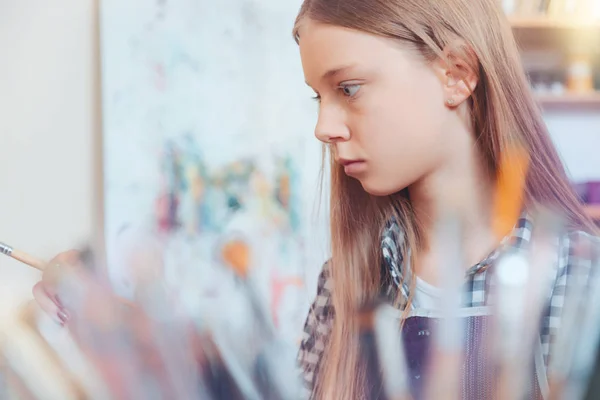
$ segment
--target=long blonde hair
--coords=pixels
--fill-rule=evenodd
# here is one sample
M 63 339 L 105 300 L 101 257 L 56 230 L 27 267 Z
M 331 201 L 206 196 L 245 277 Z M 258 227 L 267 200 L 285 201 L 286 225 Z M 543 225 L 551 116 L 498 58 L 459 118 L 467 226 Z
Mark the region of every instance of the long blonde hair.
M 478 147 L 490 171 L 498 171 L 500 154 L 512 144 L 519 143 L 530 153 L 530 162 L 526 180 L 525 204 L 543 204 L 563 211 L 571 227 L 594 232 L 593 222 L 588 218 L 570 185 L 566 172 L 552 143 L 540 111 L 530 91 L 528 82 L 520 61 L 520 55 L 509 24 L 496 0 L 305 0 L 296 21 L 294 36 L 298 40 L 298 27 L 303 18 L 395 39 L 416 50 L 429 62 L 445 56 L 444 50 L 456 42 L 463 45 L 453 52 L 471 64 L 470 68 L 478 74 L 478 85 L 471 97 L 472 118 Z M 358 343 L 355 313 L 358 306 L 377 297 L 381 289 L 380 262 L 380 234 L 387 220 L 395 214 L 404 232 L 407 245 L 414 257 L 422 246 L 422 229 L 413 212 L 407 190 L 385 197 L 374 197 L 365 192 L 359 182 L 346 176 L 342 167 L 332 162 L 330 212 L 332 256 L 330 268 L 333 285 L 332 298 L 335 315 L 332 330 L 316 382 L 316 397 L 322 399 L 355 399 L 361 397 L 365 372 L 358 363 Z

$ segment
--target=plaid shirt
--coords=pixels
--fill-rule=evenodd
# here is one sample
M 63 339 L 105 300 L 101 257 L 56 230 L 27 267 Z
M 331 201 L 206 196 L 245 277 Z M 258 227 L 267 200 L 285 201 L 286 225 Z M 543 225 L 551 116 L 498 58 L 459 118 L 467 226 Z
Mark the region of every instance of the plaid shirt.
M 565 296 L 569 285 L 573 280 L 573 270 L 580 271 L 588 277 L 592 267 L 600 258 L 599 248 L 600 240 L 586 233 L 577 231 L 562 234 L 556 238 L 556 258 L 551 271 L 552 280 L 546 310 L 542 318 L 540 336 L 544 360 L 547 366 L 556 334 L 560 326 Z M 318 280 L 317 296 L 310 308 L 305 324 L 298 359 L 308 396 L 312 393 L 316 377 L 318 373 L 321 359 L 326 348 L 335 313 L 331 299 L 332 284 L 328 265 L 326 262 Z M 533 228 L 532 219 L 525 213 L 519 220 L 511 234 L 504 239 L 499 247 L 483 260 L 468 270 L 465 278 L 464 307 L 476 307 L 489 305 L 490 288 L 493 284 L 493 266 L 500 256 L 509 252 L 526 251 L 530 243 Z M 403 235 L 398 225 L 392 221 L 385 227 L 381 242 L 383 258 L 382 267 L 382 291 L 391 299 L 396 297 L 399 289 L 402 293 L 401 298 L 406 299 L 409 293 L 409 283 L 402 280 L 404 269 L 402 257 Z M 402 309 L 402 303 L 395 306 Z M 584 247 L 590 251 L 581 251 Z

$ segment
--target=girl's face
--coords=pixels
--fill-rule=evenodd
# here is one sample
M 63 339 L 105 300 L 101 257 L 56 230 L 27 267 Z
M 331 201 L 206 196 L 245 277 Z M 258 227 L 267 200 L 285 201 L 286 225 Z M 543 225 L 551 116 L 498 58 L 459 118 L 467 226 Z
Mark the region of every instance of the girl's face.
M 450 135 L 445 134 L 451 110 L 447 105 L 446 75 L 442 69 L 428 64 L 413 51 L 404 48 L 396 41 L 354 30 L 323 24 L 307 19 L 301 22 L 299 46 L 306 83 L 315 91 L 320 105 L 315 135 L 319 140 L 330 145 L 336 161 L 343 166 L 347 175 L 359 180 L 368 193 L 381 196 L 395 193 L 428 176 L 442 165 L 453 144 Z

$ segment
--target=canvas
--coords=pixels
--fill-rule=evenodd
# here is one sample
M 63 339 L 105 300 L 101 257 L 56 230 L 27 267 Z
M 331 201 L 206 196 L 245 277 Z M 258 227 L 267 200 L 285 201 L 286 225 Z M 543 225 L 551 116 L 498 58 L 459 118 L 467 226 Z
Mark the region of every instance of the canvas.
M 180 296 L 172 301 L 184 308 L 200 296 L 223 306 L 239 284 L 228 265 L 243 262 L 251 268 L 253 280 L 277 328 L 292 341 L 299 334 L 319 268 L 327 255 L 326 211 L 319 208 L 319 199 L 318 180 L 322 150 L 312 134 L 318 107 L 310 98 L 312 93 L 304 83 L 298 49 L 290 33 L 301 1 L 255 0 L 222 0 L 215 2 L 192 0 L 132 0 L 125 3 L 115 0 L 103 0 L 101 9 L 101 32 L 104 132 L 105 220 L 109 271 L 114 285 L 122 295 L 133 296 L 140 280 L 157 279 Z

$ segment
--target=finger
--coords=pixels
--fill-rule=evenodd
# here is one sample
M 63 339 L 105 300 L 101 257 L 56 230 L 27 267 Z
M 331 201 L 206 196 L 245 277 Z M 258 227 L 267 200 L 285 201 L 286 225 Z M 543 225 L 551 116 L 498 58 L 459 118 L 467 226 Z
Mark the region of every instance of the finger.
M 46 291 L 45 287 L 43 282 L 39 282 L 33 287 L 32 292 L 35 300 L 42 310 L 58 323 L 63 326 L 68 320 L 68 315 L 65 310 L 61 307 L 60 302 L 56 297 Z
M 44 283 L 44 288 L 48 294 L 52 294 L 56 293 L 57 289 L 56 287 L 62 276 L 66 273 L 80 270 L 80 253 L 76 250 L 69 250 L 58 255 L 51 260 L 47 265 L 42 276 L 42 280 Z
M 80 259 L 80 251 L 72 249 L 61 253 L 54 257 L 49 263 L 55 263 L 71 265 L 75 265 L 79 263 Z

